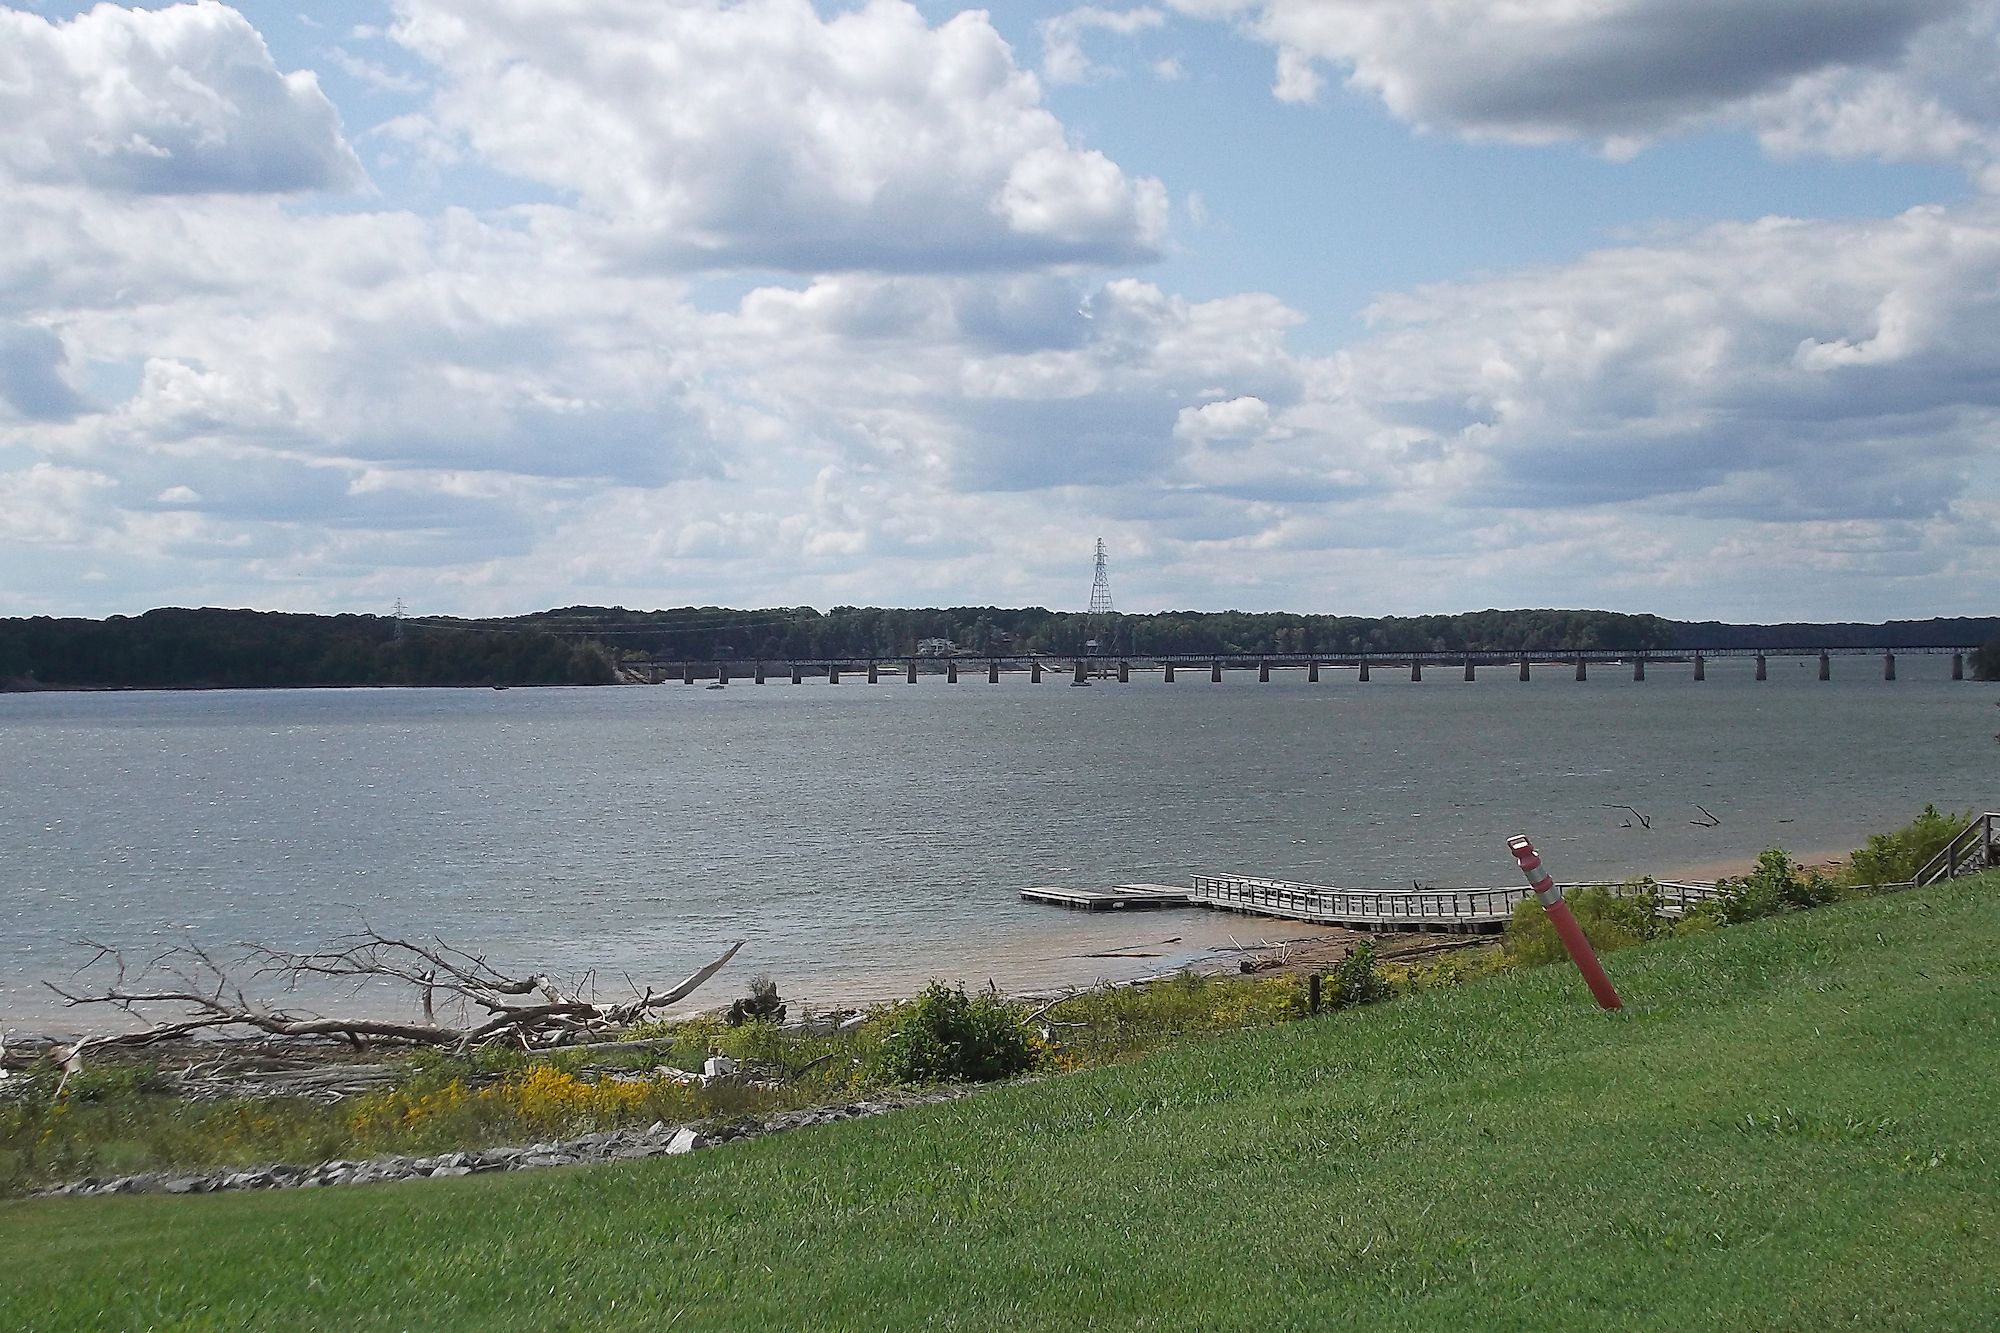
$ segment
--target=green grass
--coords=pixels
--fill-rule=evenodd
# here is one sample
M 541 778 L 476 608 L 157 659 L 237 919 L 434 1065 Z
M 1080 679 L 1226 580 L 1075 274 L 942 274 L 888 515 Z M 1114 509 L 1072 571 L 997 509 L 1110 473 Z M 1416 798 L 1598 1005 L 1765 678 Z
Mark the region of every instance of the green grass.
M 1600 1015 L 1568 968 L 1530 969 L 1272 1029 L 1225 1035 L 1112 1067 L 1020 1085 L 935 1108 L 639 1165 L 332 1191 L 0 1204 L 0 1327 L 577 1328 L 1581 1328 L 1968 1329 L 2000 1326 L 2000 1009 L 2000 875 L 1917 893 L 1851 902 L 1623 952 L 1608 963 L 1629 1008 Z

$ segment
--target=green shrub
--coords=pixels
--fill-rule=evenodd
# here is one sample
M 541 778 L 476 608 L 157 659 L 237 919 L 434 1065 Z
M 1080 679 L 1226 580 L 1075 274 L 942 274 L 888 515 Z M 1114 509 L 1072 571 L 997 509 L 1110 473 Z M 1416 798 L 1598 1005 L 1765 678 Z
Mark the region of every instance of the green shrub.
M 1781 849 L 1773 848 L 1761 854 L 1754 869 L 1746 875 L 1717 881 L 1720 896 L 1702 909 L 1732 924 L 1836 901 L 1840 894 L 1838 883 L 1817 870 L 1804 870 Z
M 1032 1033 L 1021 1011 L 994 995 L 985 993 L 969 998 L 963 989 L 933 982 L 914 1000 L 894 1006 L 874 1022 L 890 1025 L 871 1055 L 871 1065 L 889 1083 L 918 1083 L 997 1080 L 1023 1072 L 1034 1064 Z
M 1592 948 L 1605 953 L 1651 940 L 1673 931 L 1673 923 L 1659 914 L 1659 899 L 1651 878 L 1630 881 L 1615 891 L 1605 887 L 1587 887 L 1565 897 Z M 1568 952 L 1538 899 L 1530 895 L 1517 903 L 1501 941 L 1505 954 L 1519 963 L 1530 966 L 1566 960 Z
M 1390 983 L 1377 966 L 1374 945 L 1364 941 L 1353 948 L 1329 975 L 1330 991 L 1325 1003 L 1335 1009 L 1371 1003 L 1388 998 L 1392 992 Z
M 1870 836 L 1866 846 L 1853 853 L 1841 878 L 1847 886 L 1865 888 L 1911 881 L 1930 860 L 1971 823 L 1972 814 L 1942 814 L 1932 805 L 1928 804 L 1915 820 L 1894 832 Z

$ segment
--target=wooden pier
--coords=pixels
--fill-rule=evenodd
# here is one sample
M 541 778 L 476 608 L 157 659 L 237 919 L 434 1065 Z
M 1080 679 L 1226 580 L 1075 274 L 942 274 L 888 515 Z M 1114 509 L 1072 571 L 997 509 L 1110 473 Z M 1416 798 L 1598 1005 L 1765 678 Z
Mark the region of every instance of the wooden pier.
M 1128 884 L 1100 890 L 1038 885 L 1019 891 L 1024 900 L 1088 911 L 1174 907 L 1198 907 L 1356 930 L 1410 932 L 1492 933 L 1504 928 L 1515 907 L 1531 891 L 1524 887 L 1379 889 L 1332 887 L 1241 875 L 1194 876 L 1192 890 L 1157 884 Z M 1674 881 L 1652 881 L 1664 915 L 1682 915 L 1691 905 L 1716 897 L 1715 886 Z M 1595 887 L 1625 892 L 1627 884 L 1600 882 L 1563 885 L 1566 892 Z
M 1053 886 L 1038 886 L 1022 889 L 1019 894 L 1024 900 L 1047 903 L 1072 909 L 1094 911 L 1190 906 L 1193 894 L 1188 890 L 1160 884 L 1127 884 L 1108 889 L 1075 889 Z

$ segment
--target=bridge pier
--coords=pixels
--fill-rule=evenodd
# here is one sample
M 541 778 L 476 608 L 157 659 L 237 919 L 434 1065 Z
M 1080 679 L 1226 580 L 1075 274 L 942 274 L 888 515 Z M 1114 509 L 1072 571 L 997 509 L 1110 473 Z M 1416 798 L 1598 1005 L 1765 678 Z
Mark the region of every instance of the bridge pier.
M 684 685 L 691 685 L 695 682 L 696 676 L 696 668 L 694 663 L 691 661 L 684 664 L 683 681 Z
M 1030 667 L 1031 683 L 1038 684 L 1041 682 L 1042 674 L 1042 666 L 1039 658 L 1031 661 Z
M 1000 676 L 1000 670 L 997 658 L 989 661 L 988 673 L 987 678 L 989 684 L 998 684 Z
M 1893 652 L 1885 653 L 1883 679 L 1887 682 L 1892 682 L 1896 680 L 1896 658 Z
M 729 682 L 728 668 L 726 663 L 717 663 L 715 668 L 717 683 L 725 685 Z
M 1222 680 L 1222 664 L 1218 661 L 1212 662 L 1211 677 L 1211 683 L 1219 684 Z
M 1130 666 L 1129 661 L 1121 660 L 1118 667 L 1118 679 L 1121 684 L 1125 683 L 1129 683 L 1130 675 Z
M 1358 681 L 1364 684 L 1370 680 L 1370 664 L 1368 659 L 1364 656 L 1359 660 Z
M 1270 679 L 1270 667 L 1267 661 L 1260 660 L 1259 665 L 1259 683 L 1269 683 Z
M 1574 680 L 1581 682 L 1587 680 L 1587 668 L 1586 659 L 1579 654 L 1575 660 L 1575 667 Z
M 879 679 L 879 665 L 876 661 L 871 659 L 868 664 L 868 683 L 872 685 L 878 683 Z
M 802 672 L 800 666 L 795 662 L 790 665 L 790 680 L 792 685 L 797 685 L 802 683 Z
M 947 684 L 953 684 L 957 683 L 958 677 L 958 665 L 956 661 L 947 661 Z
M 917 681 L 917 663 L 915 659 L 910 659 L 907 663 L 907 667 L 906 682 L 914 685 Z
M 1646 662 L 1642 655 L 1634 658 L 1633 678 L 1635 682 L 1643 682 L 1646 678 L 1645 670 Z
M 1767 659 L 1765 654 L 1759 652 L 1755 658 L 1755 681 L 1767 681 Z
M 1823 681 L 1830 681 L 1830 656 L 1824 649 L 1819 653 L 1818 674 L 1818 680 Z
M 838 666 L 830 662 L 828 666 L 828 683 L 832 685 L 836 685 L 840 683 L 840 672 Z
M 1308 669 L 1309 673 L 1308 677 L 1309 683 L 1318 683 L 1320 679 L 1320 664 L 1317 660 L 1309 661 Z
M 1463 679 L 1467 682 L 1471 682 L 1475 680 L 1475 675 L 1474 662 L 1471 656 L 1469 655 L 1465 658 L 1463 670 Z
M 766 670 L 764 662 L 760 660 L 755 664 L 755 684 L 762 685 L 766 683 Z
M 1174 683 L 1175 679 L 1175 665 L 1170 661 L 1164 662 L 1164 683 Z
M 1074 670 L 1073 683 L 1078 684 L 1086 683 L 1088 679 L 1088 669 L 1085 661 L 1079 658 L 1074 663 Z
M 1951 679 L 1955 681 L 1962 681 L 1964 677 L 1964 654 L 1960 652 L 1955 652 L 1952 657 Z
M 1421 661 L 1413 656 L 1410 663 L 1410 681 L 1419 683 L 1422 679 L 1422 670 Z
M 1530 658 L 1524 653 L 1519 660 L 1519 681 L 1526 682 L 1531 680 Z
M 1705 680 L 1705 660 L 1701 654 L 1696 654 L 1693 661 L 1694 674 L 1693 679 L 1698 682 Z

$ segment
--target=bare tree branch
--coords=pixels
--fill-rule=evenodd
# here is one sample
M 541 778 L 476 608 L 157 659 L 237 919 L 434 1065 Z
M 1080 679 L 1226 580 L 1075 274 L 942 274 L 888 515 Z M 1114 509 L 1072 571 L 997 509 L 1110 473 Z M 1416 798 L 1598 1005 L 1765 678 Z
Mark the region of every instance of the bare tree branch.
M 87 1037 L 71 1052 L 71 1063 L 91 1046 L 141 1046 L 207 1030 L 238 1028 L 282 1037 L 332 1037 L 358 1045 L 374 1042 L 465 1048 L 495 1042 L 516 1043 L 528 1049 L 607 1039 L 695 991 L 734 957 L 744 942 L 733 943 L 718 958 L 663 992 L 634 986 L 635 998 L 615 1004 L 594 999 L 594 972 L 570 986 L 542 973 L 517 978 L 494 968 L 485 957 L 435 939 L 416 941 L 387 936 L 366 928 L 337 947 L 303 953 L 250 944 L 235 969 L 198 944 L 188 943 L 157 955 L 133 975 L 121 950 L 96 940 L 78 942 L 92 953 L 67 986 L 44 982 L 69 1007 L 104 1006 L 146 1024 L 144 1031 Z M 253 978 L 274 978 L 289 992 L 309 977 L 352 981 L 358 986 L 384 980 L 408 984 L 422 1010 L 424 1022 L 366 1017 L 331 1017 L 280 1007 L 253 997 L 234 977 L 245 970 Z M 465 1011 L 484 1011 L 484 1019 L 453 1025 L 437 1019 L 439 997 Z M 91 990 L 75 984 L 74 977 L 108 967 L 114 972 L 109 983 Z

